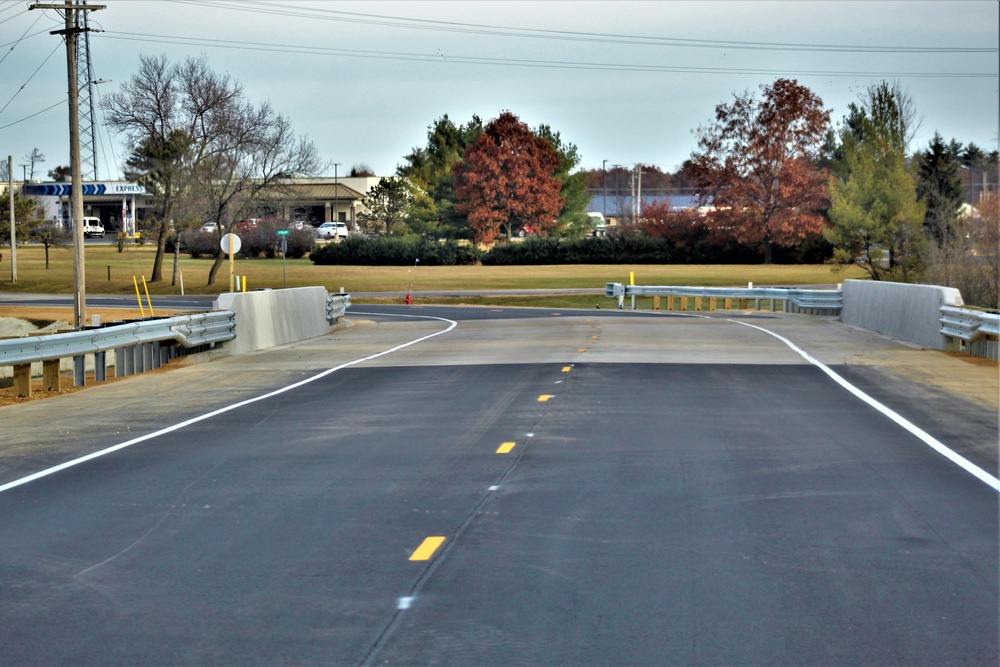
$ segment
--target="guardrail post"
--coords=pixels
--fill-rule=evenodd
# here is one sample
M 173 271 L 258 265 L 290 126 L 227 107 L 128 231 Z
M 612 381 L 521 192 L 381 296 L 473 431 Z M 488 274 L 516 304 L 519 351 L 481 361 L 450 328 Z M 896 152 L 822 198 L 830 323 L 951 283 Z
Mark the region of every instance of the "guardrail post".
M 45 391 L 50 391 L 61 392 L 60 359 L 54 359 L 52 360 L 46 360 L 42 362 L 43 368 L 43 383 Z
M 99 351 L 94 354 L 95 374 L 95 382 L 104 382 L 107 380 L 106 353 L 105 351 Z
M 85 356 L 73 356 L 74 374 L 74 386 L 79 387 L 85 386 L 86 377 L 85 376 Z
M 653 304 L 652 309 L 659 312 L 661 304 L 661 299 L 659 295 L 653 295 Z
M 31 363 L 23 364 L 14 365 L 13 370 L 13 382 L 14 392 L 17 397 L 29 398 L 32 394 L 31 379 Z

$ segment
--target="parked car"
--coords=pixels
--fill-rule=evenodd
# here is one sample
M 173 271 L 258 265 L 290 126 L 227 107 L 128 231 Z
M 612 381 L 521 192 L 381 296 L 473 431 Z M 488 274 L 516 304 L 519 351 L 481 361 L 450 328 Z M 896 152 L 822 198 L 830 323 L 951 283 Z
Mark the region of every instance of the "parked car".
M 346 223 L 342 222 L 326 222 L 321 224 L 317 230 L 317 235 L 321 238 L 347 238 L 348 234 Z
M 200 232 L 205 233 L 211 233 L 215 232 L 217 225 L 216 221 L 207 221 L 203 223 L 200 229 Z
M 91 237 L 95 236 L 100 237 L 105 237 L 105 230 L 100 218 L 94 217 L 83 217 L 83 231 L 85 237 Z

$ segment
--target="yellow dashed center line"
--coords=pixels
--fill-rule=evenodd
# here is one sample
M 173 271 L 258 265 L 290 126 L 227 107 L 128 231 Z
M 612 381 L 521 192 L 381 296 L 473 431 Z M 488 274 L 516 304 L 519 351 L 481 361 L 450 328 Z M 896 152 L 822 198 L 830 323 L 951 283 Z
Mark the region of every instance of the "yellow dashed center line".
M 542 395 L 537 398 L 538 402 L 547 402 L 551 397 L 552 399 L 552 395 Z
M 505 454 L 509 453 L 513 450 L 516 445 L 516 442 L 504 442 L 496 451 L 497 454 Z
M 425 561 L 429 560 L 442 544 L 445 542 L 446 538 L 442 536 L 434 536 L 426 538 L 413 554 L 409 558 L 410 561 Z
M 580 353 L 582 353 L 586 351 L 586 348 L 579 348 L 578 351 Z
M 572 367 L 568 366 L 564 367 L 563 366 L 562 371 L 563 373 L 567 373 L 571 371 Z

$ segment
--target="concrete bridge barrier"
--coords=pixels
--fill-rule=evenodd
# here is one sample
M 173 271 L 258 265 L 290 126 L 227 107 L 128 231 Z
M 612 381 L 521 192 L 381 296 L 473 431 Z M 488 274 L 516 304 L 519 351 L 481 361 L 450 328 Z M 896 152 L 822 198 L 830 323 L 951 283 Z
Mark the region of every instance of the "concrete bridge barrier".
M 870 329 L 889 336 L 915 343 L 931 349 L 944 350 L 946 346 L 946 339 L 940 332 L 940 307 L 945 306 L 962 306 L 963 302 L 959 290 L 946 287 L 876 281 L 846 280 L 843 285 L 843 305 L 840 318 L 845 324 Z
M 300 288 L 221 294 L 213 306 L 217 310 L 231 310 L 235 312 L 237 337 L 225 345 L 230 354 L 242 354 L 298 341 L 325 334 L 333 328 L 326 318 L 328 293 L 324 287 L 304 287 Z

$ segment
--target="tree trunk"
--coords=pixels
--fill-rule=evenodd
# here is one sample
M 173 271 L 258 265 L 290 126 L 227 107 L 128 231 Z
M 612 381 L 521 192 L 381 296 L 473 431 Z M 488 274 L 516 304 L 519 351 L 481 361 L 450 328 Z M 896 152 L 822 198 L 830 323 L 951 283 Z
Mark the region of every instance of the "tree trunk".
M 175 286 L 177 284 L 179 269 L 179 253 L 180 237 L 179 234 L 175 236 L 173 259 L 172 277 L 171 286 Z
M 210 270 L 207 285 L 211 286 L 215 284 L 216 276 L 219 269 L 224 261 L 225 253 L 218 251 L 212 266 Z M 232 286 L 228 287 L 231 291 Z
M 766 240 L 764 246 L 765 254 L 764 263 L 768 265 L 772 264 L 773 244 L 771 240 Z
M 157 247 L 152 274 L 149 282 L 158 282 L 162 280 L 162 265 L 165 252 L 165 244 L 168 231 L 168 221 L 165 216 L 160 222 L 157 237 Z

